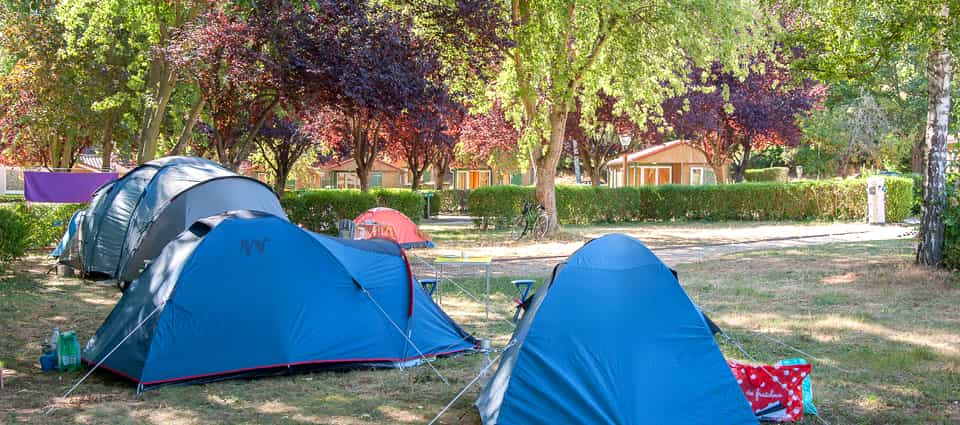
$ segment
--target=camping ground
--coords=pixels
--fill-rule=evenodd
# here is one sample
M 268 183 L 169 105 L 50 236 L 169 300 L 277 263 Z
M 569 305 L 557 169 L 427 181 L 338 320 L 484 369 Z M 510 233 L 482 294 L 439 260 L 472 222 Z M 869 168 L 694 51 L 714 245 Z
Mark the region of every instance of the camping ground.
M 948 274 L 912 266 L 914 241 L 908 237 L 885 240 L 852 241 L 732 251 L 676 263 L 683 285 L 692 298 L 757 361 L 770 362 L 789 357 L 806 357 L 814 363 L 815 401 L 827 424 L 954 423 L 960 421 L 960 282 Z M 120 296 L 116 289 L 76 279 L 59 278 L 46 273 L 52 262 L 37 252 L 0 277 L 0 361 L 4 362 L 5 389 L 0 390 L 0 423 L 142 423 L 173 424 L 220 423 L 418 424 L 427 422 L 476 375 L 485 360 L 478 354 L 440 360 L 434 365 L 451 383 L 444 385 L 428 366 L 402 370 L 329 372 L 160 388 L 137 397 L 131 384 L 107 373 L 96 373 L 69 399 L 58 398 L 81 373 L 43 373 L 38 370 L 39 341 L 53 326 L 78 331 L 82 344 L 95 331 Z M 654 251 L 736 241 L 728 239 L 746 225 L 732 229 L 722 224 L 640 225 L 625 229 L 641 238 L 651 236 Z M 505 320 L 484 320 L 482 305 L 448 285 L 443 308 L 470 333 L 492 339 L 494 347 L 505 345 L 513 329 Z M 499 319 L 511 317 L 514 295 L 508 281 L 514 278 L 544 278 L 541 267 L 524 267 L 523 255 L 508 263 L 495 264 L 493 304 Z M 433 228 L 435 237 L 445 248 L 468 250 L 481 245 L 494 250 L 512 250 L 519 246 L 496 234 L 479 236 L 466 230 Z M 447 424 L 479 424 L 472 402 L 481 388 L 474 386 L 440 420 Z M 576 244 L 607 228 L 570 228 L 559 240 L 537 245 Z M 481 294 L 483 282 L 476 274 L 465 272 L 454 279 L 472 293 Z M 752 361 L 732 343 L 720 341 L 725 355 L 739 361 Z M 803 350 L 814 358 L 793 352 L 787 345 Z M 809 415 L 804 423 L 822 423 Z M 430 251 L 416 251 L 421 256 L 437 254 Z M 243 355 L 242 345 L 234 353 Z

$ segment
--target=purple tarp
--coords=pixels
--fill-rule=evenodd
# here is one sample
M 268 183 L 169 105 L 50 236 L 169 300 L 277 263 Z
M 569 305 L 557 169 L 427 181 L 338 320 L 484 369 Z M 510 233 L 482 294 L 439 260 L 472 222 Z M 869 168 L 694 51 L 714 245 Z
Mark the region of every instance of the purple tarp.
M 35 202 L 60 203 L 85 203 L 90 201 L 93 193 L 102 185 L 117 178 L 118 173 L 75 173 L 53 172 L 34 172 L 24 171 L 24 196 L 26 201 Z

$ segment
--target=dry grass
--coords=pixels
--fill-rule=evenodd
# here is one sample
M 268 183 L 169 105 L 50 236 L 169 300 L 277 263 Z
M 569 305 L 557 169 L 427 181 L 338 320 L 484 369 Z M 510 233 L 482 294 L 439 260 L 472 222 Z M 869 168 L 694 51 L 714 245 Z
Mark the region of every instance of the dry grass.
M 762 222 L 728 221 L 690 221 L 688 222 L 644 222 L 609 224 L 579 225 L 564 225 L 557 235 L 545 241 L 547 243 L 581 243 L 608 233 L 624 233 L 642 237 L 645 243 L 652 248 L 659 248 L 716 243 L 742 242 L 746 239 L 761 239 L 777 237 L 787 234 L 821 233 L 826 229 L 835 228 L 839 230 L 856 226 L 849 223 L 820 222 L 816 221 Z M 454 249 L 482 247 L 525 247 L 538 244 L 527 237 L 520 241 L 513 241 L 510 236 L 510 229 L 497 229 L 492 227 L 484 232 L 470 225 L 453 226 L 449 225 L 421 224 L 421 228 L 429 233 L 434 241 L 440 242 L 441 247 Z
M 910 241 L 894 241 L 835 245 L 792 250 L 742 253 L 679 268 L 685 287 L 695 300 L 755 357 L 766 362 L 798 355 L 766 337 L 798 347 L 814 355 L 816 402 L 829 423 L 957 423 L 960 416 L 960 287 L 947 275 L 910 266 Z M 73 279 L 54 278 L 43 274 L 49 262 L 37 256 L 16 266 L 16 274 L 0 277 L 0 361 L 6 362 L 6 388 L 0 391 L 0 423 L 146 423 L 169 424 L 222 423 L 410 424 L 426 422 L 476 374 L 484 360 L 478 355 L 439 360 L 435 365 L 452 384 L 444 385 L 427 366 L 402 370 L 331 372 L 162 388 L 137 397 L 129 383 L 98 372 L 68 401 L 57 398 L 79 374 L 40 373 L 37 366 L 38 342 L 54 325 L 78 331 L 83 341 L 94 332 L 118 297 L 116 290 Z M 444 308 L 471 333 L 492 337 L 495 347 L 505 344 L 513 328 L 502 320 L 484 321 L 482 306 L 447 285 Z M 443 423 L 478 424 L 472 404 L 479 388 L 474 388 L 443 417 Z M 494 283 L 493 304 L 497 318 L 512 316 L 510 279 L 499 276 Z M 475 278 L 458 280 L 471 292 L 481 294 L 482 281 Z M 743 360 L 744 355 L 728 344 L 721 344 L 728 357 Z M 49 417 L 43 414 L 44 407 L 59 406 Z

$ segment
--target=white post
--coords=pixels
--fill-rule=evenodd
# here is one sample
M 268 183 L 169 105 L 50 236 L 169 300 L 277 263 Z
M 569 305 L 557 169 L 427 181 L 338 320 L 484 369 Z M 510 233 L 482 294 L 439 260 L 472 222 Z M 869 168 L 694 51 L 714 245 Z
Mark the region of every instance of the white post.
M 579 184 L 581 183 L 581 171 L 579 159 L 577 142 L 575 139 L 571 141 L 573 149 L 574 159 L 574 164 L 576 183 Z
M 867 179 L 868 215 L 868 223 L 873 224 L 885 224 L 885 179 L 881 176 L 874 176 Z

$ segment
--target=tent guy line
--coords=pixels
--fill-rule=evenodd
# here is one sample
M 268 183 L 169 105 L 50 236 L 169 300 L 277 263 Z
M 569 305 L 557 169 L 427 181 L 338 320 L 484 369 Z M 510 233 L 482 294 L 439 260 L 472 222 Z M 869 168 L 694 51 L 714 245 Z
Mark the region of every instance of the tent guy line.
M 504 347 L 498 355 L 484 367 L 480 371 L 445 407 L 426 425 L 432 425 L 448 410 L 465 394 L 467 390 L 480 380 L 481 377 L 495 364 L 496 364 L 506 350 L 510 348 L 514 343 L 512 340 L 508 345 Z
M 69 389 L 60 397 L 64 399 L 68 397 L 91 375 L 127 340 L 143 326 L 156 312 L 160 310 L 162 306 L 166 304 L 166 300 L 161 303 L 152 311 L 138 323 L 136 327 L 132 330 L 117 344 L 98 362 L 82 377 Z M 45 415 L 48 415 L 57 409 L 55 405 L 49 408 Z M 140 385 L 136 393 L 140 394 Z
M 437 370 L 420 349 L 410 338 L 389 315 L 367 290 L 355 280 L 354 281 L 361 290 L 365 296 L 369 298 L 378 309 L 408 343 L 416 350 L 422 361 L 428 365 L 445 384 L 449 385 L 448 380 Z

